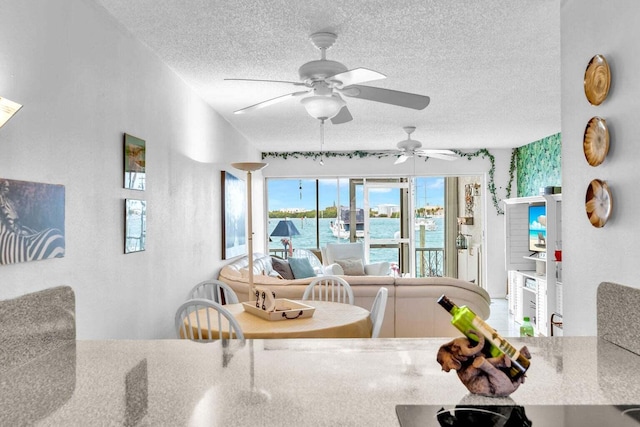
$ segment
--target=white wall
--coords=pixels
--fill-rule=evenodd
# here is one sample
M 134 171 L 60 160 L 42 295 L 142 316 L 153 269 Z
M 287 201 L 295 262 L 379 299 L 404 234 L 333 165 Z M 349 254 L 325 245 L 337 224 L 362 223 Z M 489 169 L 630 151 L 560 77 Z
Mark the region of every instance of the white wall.
M 596 331 L 596 292 L 598 284 L 605 280 L 640 288 L 640 281 L 637 269 L 639 236 L 638 215 L 640 211 L 638 153 L 640 95 L 640 56 L 638 50 L 640 6 L 636 0 L 563 0 L 561 5 L 562 99 L 563 245 L 563 278 L 565 307 L 564 312 L 565 335 L 594 335 Z M 585 97 L 583 83 L 585 69 L 591 57 L 596 54 L 603 54 L 609 63 L 612 73 L 612 83 L 608 98 L 598 107 L 590 105 Z M 593 168 L 586 163 L 582 148 L 582 140 L 585 127 L 590 118 L 597 115 L 606 119 L 611 132 L 611 148 L 603 164 Z M 613 213 L 608 223 L 600 230 L 591 226 L 585 214 L 585 192 L 590 181 L 597 178 L 607 181 L 613 194 Z
M 220 170 L 231 170 L 231 161 L 259 161 L 259 153 L 150 52 L 121 28 L 103 9 L 86 0 L 49 1 L 45 0 L 1 1 L 0 6 L 0 95 L 25 105 L 0 131 L 0 178 L 65 185 L 66 193 L 66 257 L 59 259 L 0 266 L 0 300 L 53 286 L 68 285 L 76 291 L 78 339 L 130 338 L 174 338 L 173 315 L 189 289 L 199 281 L 216 276 L 220 267 L 228 261 L 221 261 Z M 123 190 L 123 135 L 124 131 L 147 141 L 147 191 Z M 148 202 L 147 251 L 123 255 L 124 198 L 142 198 Z M 255 224 L 257 247 L 264 246 L 263 225 Z M 262 200 L 261 174 L 255 178 L 255 200 Z M 257 217 L 263 216 L 261 202 L 256 205 Z
M 400 165 L 393 165 L 394 158 L 385 158 L 379 159 L 372 157 L 348 159 L 341 157 L 325 158 L 325 166 L 320 166 L 318 161 L 303 158 L 297 159 L 268 158 L 269 166 L 262 172 L 265 177 L 283 178 L 290 177 L 375 177 L 398 176 L 423 176 L 427 175 L 438 176 L 473 175 L 484 177 L 480 198 L 484 211 L 481 216 L 486 234 L 483 244 L 486 264 L 483 270 L 486 275 L 484 282 L 491 296 L 497 298 L 506 296 L 506 278 L 504 247 L 504 215 L 498 215 L 493 205 L 490 194 L 487 190 L 488 172 L 491 166 L 490 160 L 478 157 L 471 160 L 463 159 L 452 162 L 434 159 L 419 159 L 414 163 L 411 159 Z M 498 198 L 505 198 L 511 150 L 491 150 L 496 165 L 495 182 Z M 515 197 L 515 184 L 511 194 Z

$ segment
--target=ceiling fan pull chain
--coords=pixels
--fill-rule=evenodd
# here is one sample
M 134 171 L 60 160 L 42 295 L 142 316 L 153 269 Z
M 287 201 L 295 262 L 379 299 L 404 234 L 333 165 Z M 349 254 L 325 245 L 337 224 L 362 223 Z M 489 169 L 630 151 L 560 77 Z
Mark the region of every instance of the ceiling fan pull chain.
M 322 166 L 324 165 L 323 156 L 324 135 L 324 125 L 325 119 L 320 119 L 320 138 L 321 142 L 320 157 L 320 165 Z

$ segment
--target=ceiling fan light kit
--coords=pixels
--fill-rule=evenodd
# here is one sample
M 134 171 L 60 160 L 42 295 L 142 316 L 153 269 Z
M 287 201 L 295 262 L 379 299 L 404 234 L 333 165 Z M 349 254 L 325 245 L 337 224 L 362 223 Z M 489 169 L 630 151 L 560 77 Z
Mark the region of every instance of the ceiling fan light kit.
M 346 105 L 345 101 L 338 96 L 314 95 L 303 98 L 301 102 L 310 116 L 320 120 L 325 120 L 333 118 L 339 113 L 340 109 Z

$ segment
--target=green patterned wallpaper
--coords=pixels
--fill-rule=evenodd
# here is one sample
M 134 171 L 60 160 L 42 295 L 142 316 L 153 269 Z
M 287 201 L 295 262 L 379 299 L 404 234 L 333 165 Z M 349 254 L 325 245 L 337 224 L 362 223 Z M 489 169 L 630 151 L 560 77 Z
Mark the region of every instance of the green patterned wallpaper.
M 517 158 L 516 162 L 517 178 L 517 197 L 535 196 L 540 194 L 540 188 L 548 186 L 561 186 L 561 134 L 557 133 L 521 147 L 517 148 Z

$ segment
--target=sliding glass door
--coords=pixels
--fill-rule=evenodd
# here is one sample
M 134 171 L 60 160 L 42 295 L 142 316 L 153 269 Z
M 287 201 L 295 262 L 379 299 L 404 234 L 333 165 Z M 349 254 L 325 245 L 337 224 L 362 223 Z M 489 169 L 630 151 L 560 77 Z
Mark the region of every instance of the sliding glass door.
M 281 256 L 292 248 L 318 249 L 330 242 L 363 241 L 369 262 L 386 261 L 394 265 L 398 274 L 406 274 L 413 277 L 448 276 L 457 277 L 457 251 L 449 236 L 457 231 L 454 226 L 458 212 L 456 192 L 445 192 L 445 183 L 457 178 L 429 177 L 397 178 L 267 179 L 267 193 L 269 253 Z M 293 236 L 275 236 L 274 231 L 280 222 L 287 219 L 295 226 L 296 232 Z

